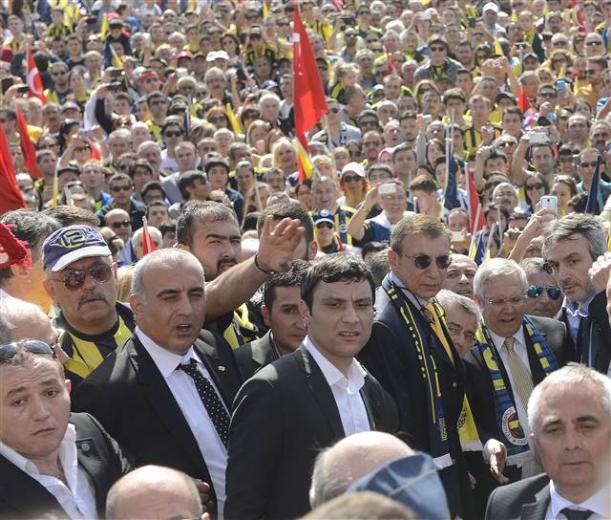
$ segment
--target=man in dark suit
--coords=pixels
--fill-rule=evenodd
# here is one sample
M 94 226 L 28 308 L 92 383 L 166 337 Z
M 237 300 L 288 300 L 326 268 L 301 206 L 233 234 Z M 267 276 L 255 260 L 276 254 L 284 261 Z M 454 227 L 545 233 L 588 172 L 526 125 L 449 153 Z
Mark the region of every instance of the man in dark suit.
M 594 520 L 611 518 L 610 474 L 611 438 L 611 385 L 608 378 L 582 365 L 571 363 L 546 377 L 533 391 L 528 407 L 528 413 L 532 429 L 531 438 L 536 453 L 546 473 L 498 488 L 490 496 L 486 513 L 486 520 L 545 520 L 549 518 L 564 520 Z
M 410 215 L 402 219 L 393 230 L 388 254 L 391 271 L 382 283 L 383 293 L 377 305 L 378 312 L 370 340 L 358 357 L 394 398 L 399 408 L 400 430 L 407 433 L 406 440 L 411 447 L 428 453 L 433 457 L 446 492 L 451 514 L 467 518 L 471 515 L 465 510 L 470 492 L 467 468 L 459 437 L 458 425 L 465 403 L 463 365 L 447 331 L 440 307 L 433 299 L 441 288 L 449 262 L 450 239 L 445 227 L 435 218 L 424 215 Z M 475 438 L 471 442 L 479 444 L 479 439 Z
M 607 301 L 605 290 L 611 265 L 608 258 L 594 264 L 597 259 L 607 251 L 607 234 L 598 218 L 591 215 L 574 213 L 555 221 L 550 229 L 544 237 L 543 254 L 565 296 L 561 311 L 560 319 L 565 323 L 573 346 L 570 359 L 580 362 L 605 374 L 609 371 L 611 359 L 611 328 L 607 311 Z
M 493 480 L 487 472 L 475 476 L 478 481 L 477 492 L 483 507 L 496 482 L 503 484 L 540 473 L 540 467 L 535 462 L 527 441 L 530 430 L 526 411 L 528 400 L 533 388 L 549 374 L 564 364 L 569 348 L 565 325 L 556 320 L 525 315 L 528 284 L 525 271 L 512 260 L 497 258 L 485 262 L 479 267 L 474 280 L 475 298 L 480 306 L 482 317 L 476 336 L 476 344 L 464 358 L 467 369 L 467 378 L 473 412 L 484 448 L 484 459 L 489 462 Z
M 203 269 L 195 257 L 188 252 L 176 249 L 162 249 L 149 254 L 137 263 L 133 276 L 133 294 L 130 301 L 138 325 L 132 339 L 103 362 L 97 370 L 78 387 L 73 399 L 73 409 L 91 412 L 134 457 L 136 465 L 155 464 L 171 467 L 210 484 L 211 499 L 217 498 L 220 515 L 224 498 L 227 433 L 232 402 L 241 381 L 231 356 L 198 338 L 206 310 Z M 209 503 L 207 508 L 214 510 L 214 503 Z
M 234 352 L 237 364 L 244 381 L 248 379 L 262 368 L 284 355 L 295 351 L 300 345 L 307 333 L 307 322 L 300 305 L 301 297 L 300 285 L 304 267 L 308 265 L 303 262 L 294 262 L 288 272 L 275 274 L 264 284 L 262 293 L 263 301 L 261 312 L 263 320 L 269 331 L 262 337 L 240 347 Z
M 301 516 L 309 510 L 308 493 L 314 461 L 320 450 L 353 433 L 372 430 L 395 431 L 397 426 L 396 408 L 391 398 L 354 358 L 370 336 L 373 318 L 374 284 L 365 264 L 354 256 L 337 254 L 325 256 L 309 268 L 302 281 L 302 295 L 309 320 L 308 335 L 298 350 L 263 368 L 244 384 L 237 395 L 231 424 L 227 473 L 227 498 L 225 514 L 228 519 L 255 518 L 283 519 Z
M 0 519 L 37 518 L 49 515 L 55 518 L 91 518 L 103 515 L 106 496 L 113 483 L 130 469 L 118 445 L 92 416 L 85 414 L 70 414 L 70 382 L 66 380 L 62 364 L 54 358 L 52 349 L 45 343 L 33 340 L 23 340 L 0 346 L 0 446 Z

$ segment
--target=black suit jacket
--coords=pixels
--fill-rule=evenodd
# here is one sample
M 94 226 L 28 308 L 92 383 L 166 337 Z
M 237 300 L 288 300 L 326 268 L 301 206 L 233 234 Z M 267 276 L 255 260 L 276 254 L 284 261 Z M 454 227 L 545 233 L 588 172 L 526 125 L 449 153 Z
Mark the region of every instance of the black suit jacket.
M 77 411 L 87 411 L 95 415 L 114 438 L 132 455 L 137 466 L 152 464 L 166 466 L 180 470 L 194 478 L 200 479 L 210 484 L 212 498 L 214 491 L 206 463 L 190 428 L 163 377 L 152 359 L 137 337 L 133 336 L 121 349 L 113 353 L 87 378 L 77 388 L 72 400 L 73 409 Z M 193 346 L 204 363 L 229 410 L 240 384 L 240 379 L 234 367 L 234 361 L 226 352 L 198 339 Z
M 606 291 L 603 291 L 596 295 L 589 305 L 587 317 L 583 335 L 576 340 L 582 344 L 575 345 L 569 333 L 569 340 L 571 356 L 569 360 L 580 361 L 578 353 L 583 352 L 586 345 L 589 345 L 591 353 L 591 367 L 604 374 L 608 372 L 611 360 L 611 342 L 608 341 L 611 336 L 611 326 L 609 322 L 609 316 L 606 309 L 607 305 Z M 563 308 L 560 315 L 560 319 L 566 326 L 569 331 L 569 324 L 565 309 Z
M 485 520 L 545 520 L 547 510 L 550 504 L 549 478 L 545 473 L 510 484 L 496 488 L 491 495 L 488 502 Z
M 101 518 L 104 514 L 106 497 L 111 485 L 130 469 L 130 465 L 117 444 L 91 415 L 82 413 L 72 413 L 69 422 L 75 426 L 78 463 L 85 471 L 94 487 L 97 511 Z M 0 519 L 15 519 L 36 518 L 49 515 L 59 519 L 69 518 L 57 499 L 40 484 L 0 454 Z
M 394 398 L 399 410 L 400 431 L 406 434 L 406 441 L 412 448 L 431 453 L 429 430 L 430 418 L 427 395 L 428 388 L 422 376 L 415 342 L 405 322 L 393 304 L 389 301 L 374 322 L 371 338 L 359 355 L 360 360 Z M 452 351 L 452 360 L 448 355 L 419 309 L 410 300 L 409 305 L 416 321 L 415 326 L 418 330 L 437 366 L 448 435 L 448 447 L 455 464 L 441 471 L 440 476 L 447 495 L 451 513 L 467 519 L 472 515 L 467 511 L 463 511 L 463 503 L 470 493 L 466 465 L 458 437 L 457 424 L 464 400 L 464 366 L 445 328 L 444 333 Z
M 494 393 L 492 379 L 478 348 L 474 345 L 464 358 L 467 371 L 467 378 L 471 405 L 482 443 L 485 444 L 490 438 L 501 439 L 503 435 L 498 426 L 495 412 Z M 570 350 L 568 336 L 565 325 L 557 320 L 543 317 L 529 316 L 533 323 L 537 326 L 544 337 L 548 346 L 561 367 L 566 363 L 568 354 Z M 524 329 L 527 345 L 529 364 L 535 386 L 544 379 L 545 374 L 538 361 L 532 344 Z M 504 366 L 500 366 L 506 381 L 507 375 Z M 512 391 L 509 386 L 508 390 L 512 396 Z
M 272 344 L 271 331 L 268 331 L 264 336 L 243 345 L 234 351 L 234 354 L 239 371 L 244 381 L 246 381 L 262 368 L 267 365 L 278 359 L 278 356 L 274 347 Z
M 296 351 L 263 368 L 244 384 L 237 396 L 230 429 L 229 458 L 227 471 L 225 519 L 287 519 L 301 516 L 309 510 L 308 494 L 314 460 L 319 452 L 345 436 L 337 406 L 331 390 L 318 366 L 303 345 Z M 373 429 L 394 432 L 397 427 L 397 414 L 394 402 L 373 377 L 367 375 L 361 393 Z

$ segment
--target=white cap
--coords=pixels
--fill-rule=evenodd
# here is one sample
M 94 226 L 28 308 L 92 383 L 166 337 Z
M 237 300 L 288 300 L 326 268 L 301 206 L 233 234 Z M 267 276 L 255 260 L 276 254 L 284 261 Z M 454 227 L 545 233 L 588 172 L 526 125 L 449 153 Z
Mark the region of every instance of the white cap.
M 489 2 L 484 5 L 482 12 L 484 12 L 488 10 L 492 10 L 496 13 L 500 12 L 499 11 L 499 7 L 496 4 L 492 2 Z
M 364 178 L 365 176 L 365 172 L 364 167 L 360 164 L 356 162 L 350 162 L 343 167 L 341 174 L 342 176 L 346 173 L 349 172 L 353 172 L 360 176 Z

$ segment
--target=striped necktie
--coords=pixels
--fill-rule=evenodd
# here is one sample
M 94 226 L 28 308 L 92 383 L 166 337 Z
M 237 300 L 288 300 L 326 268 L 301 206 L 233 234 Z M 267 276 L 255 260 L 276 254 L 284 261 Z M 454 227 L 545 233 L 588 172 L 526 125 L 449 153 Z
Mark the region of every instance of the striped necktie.
M 509 367 L 512 377 L 514 389 L 514 392 L 518 394 L 524 408 L 527 409 L 528 401 L 533 389 L 532 377 L 528 369 L 515 351 L 515 337 L 507 337 L 504 342 L 504 346 L 507 350 L 508 354 Z

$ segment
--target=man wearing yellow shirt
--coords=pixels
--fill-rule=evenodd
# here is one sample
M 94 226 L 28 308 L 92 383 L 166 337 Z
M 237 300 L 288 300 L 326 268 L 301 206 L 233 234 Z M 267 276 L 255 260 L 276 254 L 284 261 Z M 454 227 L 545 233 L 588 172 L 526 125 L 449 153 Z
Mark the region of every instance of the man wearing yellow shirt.
M 607 69 L 606 58 L 597 57 L 588 59 L 586 70 L 587 79 L 589 83 L 587 86 L 580 87 L 576 93 L 576 97 L 587 102 L 593 110 L 596 108 L 597 101 L 604 95 L 604 73 Z

